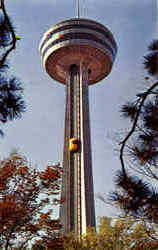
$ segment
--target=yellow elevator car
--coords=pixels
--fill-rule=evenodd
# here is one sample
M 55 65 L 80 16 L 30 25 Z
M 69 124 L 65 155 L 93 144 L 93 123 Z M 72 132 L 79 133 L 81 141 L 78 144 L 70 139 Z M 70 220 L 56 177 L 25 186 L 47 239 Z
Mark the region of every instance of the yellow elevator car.
M 69 151 L 72 152 L 77 152 L 79 148 L 79 139 L 77 138 L 71 138 L 69 142 Z

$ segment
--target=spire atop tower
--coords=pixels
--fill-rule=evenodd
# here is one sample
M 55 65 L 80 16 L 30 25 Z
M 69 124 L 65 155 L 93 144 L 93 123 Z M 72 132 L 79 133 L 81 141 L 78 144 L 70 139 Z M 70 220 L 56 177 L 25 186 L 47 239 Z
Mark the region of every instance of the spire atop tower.
M 80 9 L 79 0 L 75 0 L 75 14 L 76 18 L 79 18 L 80 16 Z

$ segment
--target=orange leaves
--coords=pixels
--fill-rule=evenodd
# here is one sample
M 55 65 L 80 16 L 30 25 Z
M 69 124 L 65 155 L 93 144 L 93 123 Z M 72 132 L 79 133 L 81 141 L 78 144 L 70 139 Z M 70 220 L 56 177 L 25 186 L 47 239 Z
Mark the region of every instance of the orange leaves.
M 28 173 L 28 168 L 26 167 L 21 167 L 17 170 L 17 174 L 22 175 L 22 176 Z
M 8 197 L 4 198 L 4 199 L 0 201 L 0 215 L 1 217 L 3 213 L 6 217 L 11 211 L 12 213 L 15 212 L 16 204 L 16 202 L 9 197 Z
M 50 222 L 51 220 L 50 215 L 50 211 L 46 213 L 42 213 L 41 212 L 40 217 L 38 220 L 39 225 L 43 227 L 44 228 L 48 226 L 50 226 Z
M 34 245 L 33 246 L 32 250 L 33 248 L 33 250 L 36 249 L 41 249 L 41 246 L 44 246 L 42 245 L 46 246 L 45 249 L 50 250 L 60 249 L 64 250 L 65 249 L 64 246 L 64 237 L 60 235 L 56 234 L 56 235 L 51 237 L 51 235 L 45 237 L 44 236 L 42 240 L 36 240 Z
M 44 180 L 50 181 L 50 182 L 58 180 L 60 177 L 61 179 L 61 175 L 60 170 L 54 168 L 56 167 L 52 166 L 48 166 L 46 169 L 46 170 L 39 174 L 39 177 Z
M 6 189 L 6 184 L 8 181 L 8 179 L 12 177 L 15 169 L 15 165 L 14 165 L 10 162 L 5 162 L 7 163 L 3 165 L 2 163 L 2 167 L 0 169 L 0 191 L 2 191 Z
M 2 167 L 0 169 L 0 179 L 8 178 L 12 176 L 15 170 L 15 168 L 16 166 L 10 162 L 5 163 L 7 164 L 2 165 Z
M 39 225 L 43 225 L 43 226 L 52 230 L 60 230 L 62 226 L 59 220 L 57 219 L 51 219 L 50 215 L 52 212 L 52 210 L 50 210 L 46 213 L 41 213 L 40 216 L 39 221 L 38 219 Z
M 58 239 L 57 237 L 55 238 L 50 240 L 50 239 L 46 241 L 47 246 L 47 250 L 58 249 L 64 249 L 63 246 L 64 248 L 63 243 L 63 239 L 59 237 Z
M 41 213 L 40 215 L 40 219 L 42 219 L 42 220 L 47 218 L 48 217 L 48 213 Z
M 12 196 L 7 195 L 2 199 L 0 201 L 0 221 L 6 220 L 5 221 L 12 219 L 11 218 L 14 220 L 16 218 L 17 220 L 17 217 L 21 218 L 22 214 L 23 214 L 25 209 L 23 207 L 19 206 L 19 205 L 12 197 Z
M 40 231 L 41 233 L 41 238 L 43 230 L 47 235 L 51 234 L 53 235 L 55 234 L 54 230 L 59 230 L 62 226 L 56 221 L 52 220 L 52 210 L 48 210 L 50 211 L 46 213 L 42 212 L 53 204 L 53 195 L 59 193 L 56 191 L 60 190 L 61 169 L 59 165 L 53 166 L 48 166 L 44 171 L 38 171 L 34 169 L 29 166 L 27 160 L 16 153 L 17 154 L 11 154 L 10 158 L 6 160 L 0 162 L 0 237 L 3 237 L 7 239 L 8 235 L 11 242 L 15 240 L 15 235 L 17 235 L 17 239 L 21 240 L 22 239 L 26 242 L 32 239 L 38 235 L 40 238 Z
M 3 180 L 0 179 L 0 191 L 2 191 L 6 189 L 6 185 L 3 181 Z
M 49 211 L 45 213 L 41 212 L 40 215 L 39 221 L 40 220 L 46 220 L 50 219 L 50 216 L 52 212 L 52 209 L 49 210 Z
M 60 165 L 53 165 L 51 166 L 47 166 L 47 169 L 46 167 L 45 171 L 40 172 L 38 175 L 41 181 L 43 187 L 47 189 L 48 190 L 50 190 L 51 187 L 51 194 L 59 194 L 60 187 L 61 175 L 62 171 L 60 167 L 58 166 Z M 52 193 L 52 191 L 55 191 L 55 193 Z
M 59 220 L 52 220 L 52 226 L 54 230 L 60 230 L 62 226 Z
M 19 167 L 19 162 L 24 163 L 26 163 L 25 162 L 21 156 L 16 154 L 11 154 L 11 157 L 12 158 L 1 161 L 0 162 L 0 191 L 6 190 L 7 186 L 6 184 L 10 181 L 8 180 L 12 178 L 17 174 L 19 174 L 24 175 L 24 174 L 27 170 L 27 166 L 26 168 L 23 164 L 21 165 L 23 166 Z
M 60 202 L 61 204 L 64 203 L 65 199 L 65 197 L 61 197 Z
M 27 231 L 28 229 L 31 233 L 35 233 L 39 230 L 39 226 L 35 224 L 31 224 L 27 227 Z

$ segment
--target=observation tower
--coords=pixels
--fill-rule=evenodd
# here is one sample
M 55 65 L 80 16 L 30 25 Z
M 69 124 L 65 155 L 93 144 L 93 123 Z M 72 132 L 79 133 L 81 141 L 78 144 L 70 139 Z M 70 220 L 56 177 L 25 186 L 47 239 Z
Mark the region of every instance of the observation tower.
M 63 225 L 63 232 L 67 233 L 74 231 L 77 236 L 86 233 L 87 227 L 96 227 L 94 202 L 93 181 L 91 153 L 90 127 L 89 112 L 88 86 L 97 83 L 106 77 L 110 73 L 117 51 L 117 45 L 111 32 L 104 26 L 96 21 L 80 18 L 74 18 L 59 23 L 50 28 L 44 35 L 40 44 L 40 53 L 42 57 L 43 66 L 50 77 L 66 86 L 66 98 L 65 121 L 64 151 L 63 156 L 63 175 L 61 196 L 64 202 L 61 204 L 60 213 L 60 218 Z

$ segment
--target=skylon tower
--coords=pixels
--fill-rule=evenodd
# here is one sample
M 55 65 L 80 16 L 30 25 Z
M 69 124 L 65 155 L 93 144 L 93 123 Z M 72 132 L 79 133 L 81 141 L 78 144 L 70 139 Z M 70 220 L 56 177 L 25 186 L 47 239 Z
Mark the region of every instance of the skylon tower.
M 101 24 L 92 20 L 80 18 L 76 18 L 64 21 L 57 24 L 48 30 L 44 35 L 40 44 L 40 52 L 42 57 L 43 65 L 47 73 L 55 80 L 66 85 L 66 100 L 65 123 L 64 154 L 63 152 L 63 170 L 62 191 L 61 196 L 64 201 L 61 206 L 60 211 L 60 217 L 64 233 L 68 233 L 74 231 L 78 236 L 86 232 L 87 227 L 96 227 L 95 216 L 93 182 L 91 150 L 89 110 L 88 91 L 88 86 L 96 83 L 102 80 L 110 73 L 117 51 L 117 45 L 111 32 Z

